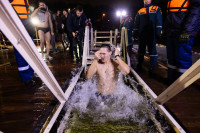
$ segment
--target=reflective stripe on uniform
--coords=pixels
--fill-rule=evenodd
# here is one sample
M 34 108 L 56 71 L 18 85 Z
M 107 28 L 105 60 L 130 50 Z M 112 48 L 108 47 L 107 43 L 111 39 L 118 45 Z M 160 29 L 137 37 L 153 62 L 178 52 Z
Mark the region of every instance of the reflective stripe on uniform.
M 153 57 L 155 56 L 159 56 L 157 55 L 149 55 Z
M 18 67 L 19 72 L 20 71 L 23 71 L 28 70 L 30 66 L 28 65 L 24 67 Z
M 189 69 L 178 69 L 178 72 L 183 73 Z
M 162 28 L 162 26 L 155 26 L 158 28 Z
M 178 12 L 180 10 L 182 12 L 188 11 L 189 4 L 189 0 L 170 0 L 168 3 L 168 11 L 171 12 Z
M 175 69 L 177 69 L 177 67 L 172 65 L 168 64 L 168 68 Z

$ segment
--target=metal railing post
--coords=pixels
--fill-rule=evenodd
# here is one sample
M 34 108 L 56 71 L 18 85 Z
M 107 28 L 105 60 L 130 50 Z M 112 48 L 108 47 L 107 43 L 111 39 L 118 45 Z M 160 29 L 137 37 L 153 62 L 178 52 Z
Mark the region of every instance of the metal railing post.
M 112 34 L 112 30 L 110 30 L 110 44 L 112 44 L 112 40 L 113 36 Z
M 82 66 L 86 66 L 87 64 L 87 58 L 89 51 L 89 28 L 87 25 L 85 28 L 85 32 L 84 45 L 83 53 Z
M 90 43 L 91 47 L 91 50 L 95 49 L 94 48 L 94 39 L 93 28 L 91 28 L 91 45 Z
M 115 45 L 117 45 L 117 39 L 118 33 L 118 29 L 115 29 L 114 42 Z
M 94 39 L 95 37 L 94 42 L 94 46 L 96 46 L 97 38 L 97 30 L 95 30 Z

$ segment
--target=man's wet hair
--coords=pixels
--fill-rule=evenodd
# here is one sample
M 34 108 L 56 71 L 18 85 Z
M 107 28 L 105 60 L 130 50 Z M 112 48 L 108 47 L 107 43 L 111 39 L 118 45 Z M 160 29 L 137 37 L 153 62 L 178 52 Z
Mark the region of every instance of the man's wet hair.
M 83 11 L 83 7 L 81 5 L 77 5 L 75 8 L 76 11 L 82 12 Z
M 41 0 L 37 3 L 42 3 L 47 4 L 43 1 Z
M 103 44 L 99 47 L 102 48 L 107 48 L 109 52 L 110 50 L 111 52 L 111 48 L 110 44 Z

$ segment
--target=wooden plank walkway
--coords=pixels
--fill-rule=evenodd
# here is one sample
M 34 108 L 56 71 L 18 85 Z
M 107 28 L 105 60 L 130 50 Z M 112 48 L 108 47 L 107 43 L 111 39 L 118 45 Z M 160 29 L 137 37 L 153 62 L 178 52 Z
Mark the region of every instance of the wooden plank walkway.
M 8 61 L 11 65 L 5 65 L 0 67 L 0 131 L 7 133 L 20 133 L 39 132 L 43 124 L 51 113 L 52 110 L 57 103 L 57 100 L 44 84 L 41 82 L 36 85 L 37 86 L 31 87 L 27 87 L 22 83 L 20 78 L 18 72 L 15 56 L 13 52 L 12 46 L 11 45 L 8 51 L 0 51 L 0 65 Z M 71 60 L 69 56 L 68 57 L 68 52 L 61 52 L 54 55 L 54 59 L 47 63 L 52 72 L 60 85 L 65 90 L 67 85 L 65 82 L 71 78 L 71 72 L 77 65 L 76 61 Z

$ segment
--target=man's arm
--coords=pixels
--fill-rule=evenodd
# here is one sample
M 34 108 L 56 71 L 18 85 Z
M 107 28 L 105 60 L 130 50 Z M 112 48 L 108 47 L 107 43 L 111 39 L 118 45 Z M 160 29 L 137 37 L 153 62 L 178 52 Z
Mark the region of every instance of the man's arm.
M 190 6 L 188 16 L 187 14 L 187 18 L 185 24 L 183 28 L 183 31 L 185 31 L 191 35 L 192 36 L 196 36 L 200 28 L 200 20 L 199 22 L 200 18 L 200 1 L 198 0 L 190 0 L 189 3 L 190 1 Z
M 85 14 L 83 14 L 82 19 L 82 24 L 79 30 L 80 33 L 83 33 L 85 31 L 86 21 L 87 18 L 86 18 Z
M 94 59 L 87 72 L 86 78 L 89 79 L 95 74 L 97 70 L 96 71 L 97 67 L 98 61 L 100 58 L 100 53 L 98 50 L 95 54 L 95 55 Z
M 73 32 L 72 25 L 72 14 L 73 12 L 69 14 L 67 20 L 67 28 L 69 33 L 72 33 Z
M 156 35 L 159 36 L 160 36 L 162 28 L 162 23 L 163 25 L 162 18 L 162 13 L 160 8 L 158 7 L 156 14 Z
M 129 74 L 130 72 L 130 68 L 119 56 L 120 51 L 116 48 L 115 49 L 115 55 L 117 62 L 119 66 L 118 65 L 118 69 L 126 74 Z
M 35 9 L 33 13 L 32 12 L 31 17 L 33 17 L 37 16 L 37 14 L 39 10 L 39 8 Z
M 96 72 L 96 66 L 98 62 L 98 60 L 96 59 L 94 59 L 87 72 L 86 78 L 89 79 L 92 77 L 93 77 L 93 76 Z
M 51 15 L 48 11 L 49 17 L 49 22 L 51 31 L 51 35 L 54 35 L 53 26 L 51 16 Z
M 133 30 L 133 35 L 134 37 L 138 37 L 139 32 L 138 34 L 139 30 L 140 16 L 138 12 L 135 18 L 135 21 L 133 27 L 134 27 Z

